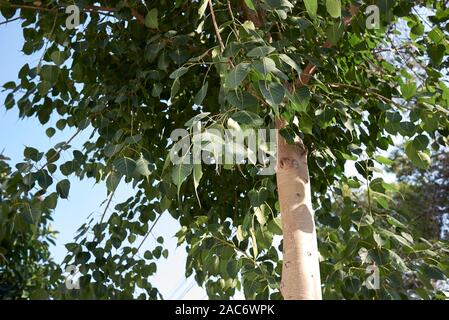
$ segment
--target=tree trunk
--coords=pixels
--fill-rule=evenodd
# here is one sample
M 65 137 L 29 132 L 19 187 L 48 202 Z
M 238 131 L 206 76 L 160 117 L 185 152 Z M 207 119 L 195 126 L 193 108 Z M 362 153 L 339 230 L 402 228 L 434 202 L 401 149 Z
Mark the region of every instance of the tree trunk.
M 283 265 L 281 285 L 281 292 L 285 300 L 322 300 L 319 264 L 319 256 L 311 197 L 311 189 L 307 161 L 307 150 L 298 136 L 294 145 L 287 144 L 284 138 L 277 132 L 277 139 L 278 148 L 277 153 L 277 184 L 283 230 Z M 280 120 L 276 124 L 277 130 L 283 126 Z

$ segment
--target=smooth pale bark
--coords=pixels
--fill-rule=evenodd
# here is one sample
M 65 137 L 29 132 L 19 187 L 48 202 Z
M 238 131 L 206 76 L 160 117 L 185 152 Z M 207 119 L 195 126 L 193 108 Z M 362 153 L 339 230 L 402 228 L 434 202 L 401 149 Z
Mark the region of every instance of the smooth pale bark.
M 278 150 L 277 155 L 277 184 L 283 230 L 283 265 L 281 285 L 281 292 L 285 300 L 317 300 L 322 299 L 319 265 L 319 256 L 314 218 L 314 213 L 312 207 L 310 182 L 307 161 L 307 150 L 298 136 L 295 145 L 288 145 L 278 130 L 277 137 Z M 277 129 L 283 125 L 278 120 L 276 125 Z

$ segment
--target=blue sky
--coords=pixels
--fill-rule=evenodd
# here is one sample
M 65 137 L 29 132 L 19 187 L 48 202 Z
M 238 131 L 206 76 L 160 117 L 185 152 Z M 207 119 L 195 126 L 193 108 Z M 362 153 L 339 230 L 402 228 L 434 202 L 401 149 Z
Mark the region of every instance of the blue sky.
M 146 246 L 151 247 L 155 244 L 155 239 L 162 235 L 165 239 L 164 245 L 169 250 L 170 254 L 167 260 L 160 260 L 156 276 L 152 277 L 151 281 L 162 293 L 165 299 L 202 299 L 206 298 L 205 290 L 197 286 L 193 278 L 186 279 L 184 275 L 186 254 L 184 247 L 176 248 L 176 239 L 174 235 L 178 229 L 178 223 L 168 214 L 164 214 L 153 232 L 154 236 L 147 239 Z M 101 204 L 107 196 L 105 186 L 88 179 L 81 181 L 71 177 L 71 188 L 69 200 L 60 200 L 54 214 L 53 229 L 60 232 L 57 239 L 57 246 L 50 248 L 56 262 L 61 262 L 66 253 L 64 243 L 72 242 L 75 232 L 91 212 L 98 217 L 103 211 Z M 0 151 L 10 158 L 12 163 L 23 161 L 23 150 L 25 146 L 31 146 L 43 151 L 50 149 L 56 144 L 66 140 L 74 133 L 69 130 L 59 131 L 52 138 L 48 138 L 45 133 L 45 129 L 54 125 L 57 120 L 58 115 L 53 115 L 49 123 L 43 127 L 36 118 L 20 119 L 16 108 L 8 111 L 4 108 L 5 92 L 0 92 Z M 30 67 L 37 65 L 42 53 L 27 56 L 21 52 L 23 41 L 22 31 L 18 20 L 4 25 L 0 25 L 0 86 L 9 81 L 17 79 L 17 75 L 20 69 L 25 63 L 29 63 Z M 134 191 L 131 186 L 122 183 L 116 192 L 112 204 L 126 200 Z M 72 146 L 80 150 L 90 131 L 74 139 Z M 69 160 L 70 154 L 62 153 L 60 158 Z M 63 179 L 61 175 L 55 175 L 55 180 Z M 142 254 L 146 249 L 142 247 Z

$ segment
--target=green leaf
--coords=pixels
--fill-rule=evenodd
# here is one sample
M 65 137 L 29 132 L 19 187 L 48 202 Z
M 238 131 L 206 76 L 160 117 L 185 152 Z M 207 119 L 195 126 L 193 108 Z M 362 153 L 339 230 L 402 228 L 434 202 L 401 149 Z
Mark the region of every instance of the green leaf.
M 446 48 L 443 44 L 440 44 L 436 45 L 430 45 L 428 49 L 428 55 L 430 56 L 431 60 L 434 65 L 438 66 L 441 64 L 445 54 Z
M 233 106 L 239 109 L 256 109 L 258 106 L 258 102 L 256 98 L 252 95 L 245 91 L 233 90 L 228 92 L 226 96 L 226 100 Z
M 354 277 L 349 277 L 345 279 L 344 284 L 344 290 L 349 292 L 353 294 L 357 293 L 361 288 L 361 282 L 358 278 Z
M 231 278 L 235 278 L 238 274 L 239 268 L 239 264 L 237 259 L 230 259 L 227 264 L 226 270 L 228 274 Z
M 27 158 L 32 160 L 36 162 L 41 160 L 43 156 L 43 153 L 40 152 L 36 149 L 32 147 L 26 147 L 24 150 L 24 156 Z
M 405 225 L 401 222 L 395 218 L 391 216 L 387 216 L 387 221 L 389 224 L 400 228 L 407 229 Z
M 179 191 L 181 186 L 183 183 L 192 172 L 193 166 L 192 164 L 177 164 L 179 165 L 175 165 L 172 169 L 172 173 L 171 178 L 172 176 L 172 181 L 177 187 L 178 191 L 178 195 L 179 195 Z
M 208 2 L 208 0 L 202 0 L 200 6 L 198 10 L 198 17 L 201 18 L 203 17 L 207 8 Z
M 385 209 L 388 209 L 389 207 L 389 205 L 387 199 L 385 197 L 378 195 L 375 198 L 376 202 L 382 207 Z
M 106 183 L 107 190 L 111 192 L 115 191 L 120 182 L 122 176 L 114 172 L 111 172 L 108 176 Z
M 423 268 L 424 273 L 430 278 L 432 279 L 439 280 L 446 280 L 446 278 L 444 274 L 438 267 L 434 266 L 432 266 L 424 265 Z
M 405 145 L 405 152 L 407 156 L 412 162 L 416 167 L 420 168 L 425 170 L 426 169 L 430 166 L 431 162 L 430 156 L 425 152 L 417 149 L 414 141 L 408 141 Z M 416 144 L 419 146 L 424 141 L 418 141 Z
M 56 66 L 52 65 L 45 65 L 41 67 L 40 73 L 42 80 L 46 81 L 52 85 L 56 83 L 58 79 L 60 69 Z
M 201 89 L 198 92 L 195 96 L 194 99 L 194 104 L 199 105 L 202 103 L 207 94 L 208 86 L 208 82 L 205 82 Z
M 266 75 L 277 70 L 275 62 L 272 59 L 265 57 L 260 60 L 259 60 L 254 63 L 254 67 L 256 70 L 264 75 Z
M 180 82 L 179 78 L 176 78 L 173 82 L 171 89 L 171 91 L 170 96 L 172 100 L 175 96 L 176 96 L 179 91 L 180 87 Z
M 241 225 L 240 224 L 237 228 L 236 236 L 239 243 L 241 242 L 245 239 L 243 230 Z
M 240 63 L 232 70 L 231 71 L 227 76 L 225 84 L 228 89 L 233 90 L 237 88 L 240 84 L 246 77 L 248 74 L 250 70 L 251 64 L 247 63 Z
M 261 206 L 267 200 L 268 196 L 268 190 L 264 187 L 259 190 L 255 190 L 253 189 L 248 192 L 248 196 L 250 201 L 251 206 L 256 208 L 257 207 Z
M 254 209 L 254 213 L 256 217 L 258 222 L 263 226 L 266 224 L 266 216 L 265 218 L 266 205 L 262 205 L 258 207 L 255 207 Z
M 256 10 L 254 5 L 253 0 L 244 0 L 245 3 L 248 8 L 254 11 Z
M 275 51 L 275 48 L 270 46 L 262 46 L 254 48 L 247 53 L 247 56 L 250 57 L 263 57 Z
M 46 134 L 49 138 L 53 137 L 56 132 L 57 131 L 53 128 L 51 127 L 46 129 Z
M 401 90 L 402 96 L 404 99 L 408 101 L 409 100 L 416 94 L 417 88 L 416 83 L 412 82 L 411 83 L 403 84 L 401 86 Z
M 136 162 L 136 166 L 135 171 L 139 174 L 147 178 L 148 178 L 151 173 L 148 166 L 149 166 L 149 162 L 141 155 L 139 159 Z
M 132 175 L 136 168 L 136 163 L 134 160 L 127 157 L 117 158 L 113 163 L 115 168 L 120 175 L 128 176 L 132 176 Z
M 339 18 L 341 15 L 341 0 L 326 0 L 326 8 L 328 13 L 334 18 Z
M 67 57 L 67 56 L 64 52 L 60 51 L 54 51 L 50 56 L 50 57 L 55 64 L 59 65 L 63 64 Z
M 342 23 L 340 22 L 332 24 L 330 27 L 329 26 L 326 30 L 326 34 L 328 38 L 328 40 L 332 45 L 336 45 L 342 36 L 343 34 L 344 28 Z
M 409 271 L 409 269 L 402 258 L 395 252 L 391 250 L 389 250 L 389 254 L 393 264 L 400 272 L 405 272 Z
M 201 179 L 203 175 L 201 163 L 199 164 L 194 164 L 193 171 L 193 178 L 195 191 L 199 204 L 200 202 L 199 196 L 197 190 Z
M 171 73 L 169 77 L 171 79 L 176 79 L 184 75 L 189 69 L 186 67 L 184 67 L 182 66 Z
M 307 115 L 303 115 L 300 120 L 300 122 L 299 129 L 304 133 L 312 135 L 313 133 L 313 122 L 312 118 Z
M 309 15 L 312 19 L 315 19 L 317 15 L 318 5 L 317 0 L 304 0 L 304 3 L 307 11 Z
M 158 11 L 156 8 L 152 8 L 147 14 L 145 18 L 145 26 L 152 29 L 158 29 L 159 25 L 158 20 Z
M 302 72 L 302 71 L 299 65 L 292 59 L 287 55 L 285 54 L 281 54 L 280 53 L 279 58 L 295 70 L 296 70 L 298 74 L 299 76 Z
M 269 82 L 261 80 L 260 82 L 259 80 L 259 88 L 263 96 L 266 101 L 270 106 L 275 107 L 279 106 L 283 100 L 285 95 L 285 91 L 284 87 L 280 84 L 276 82 Z
M 282 225 L 280 216 L 279 216 L 274 219 L 270 220 L 267 225 L 267 229 L 272 233 L 276 235 L 282 235 Z
M 231 116 L 232 119 L 241 125 L 246 125 L 250 127 L 258 127 L 263 125 L 263 120 L 259 115 L 249 111 L 238 111 Z
M 69 194 L 70 188 L 70 182 L 68 179 L 64 179 L 57 183 L 56 188 L 57 191 L 60 197 L 64 199 L 67 199 Z
M 415 137 L 413 141 L 413 148 L 419 151 L 424 151 L 427 149 L 429 142 L 429 138 L 425 135 L 419 135 Z
M 387 166 L 391 166 L 393 163 L 393 161 L 392 160 L 382 156 L 376 156 L 375 158 L 378 162 Z
M 304 86 L 302 86 L 292 95 L 290 96 L 290 100 L 294 109 L 295 110 L 299 112 L 306 112 L 308 104 L 309 104 L 311 97 L 308 87 Z

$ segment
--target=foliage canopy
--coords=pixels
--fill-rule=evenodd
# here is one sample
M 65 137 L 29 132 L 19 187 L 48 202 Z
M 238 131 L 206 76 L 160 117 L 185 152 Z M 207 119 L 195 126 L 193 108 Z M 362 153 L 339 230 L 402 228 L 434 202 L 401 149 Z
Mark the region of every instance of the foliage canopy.
M 259 176 L 255 165 L 225 166 L 172 165 L 166 158 L 173 143 L 169 137 L 173 129 L 195 126 L 200 119 L 207 127 L 223 130 L 235 122 L 239 128 L 273 128 L 275 115 L 284 118 L 288 124 L 281 132 L 287 141 L 298 134 L 309 150 L 309 164 L 317 221 L 324 297 L 404 299 L 416 295 L 425 298 L 441 296 L 432 284 L 432 279 L 444 279 L 449 273 L 447 244 L 416 237 L 405 216 L 391 207 L 388 193 L 396 188 L 374 176 L 380 164 L 392 165 L 385 153 L 398 136 L 406 139 L 405 152 L 414 165 L 425 170 L 431 162 L 431 153 L 449 147 L 449 87 L 445 78 L 449 60 L 448 24 L 449 12 L 444 1 L 381 0 L 360 2 L 303 0 L 155 1 L 74 1 L 81 10 L 81 25 L 73 30 L 66 27 L 65 1 L 0 0 L 0 12 L 6 20 L 19 16 L 25 40 L 23 53 L 43 53 L 38 65 L 24 65 L 19 72 L 19 81 L 6 83 L 6 109 L 17 108 L 21 117 L 37 117 L 44 127 L 52 116 L 58 118 L 55 128 L 45 128 L 48 136 L 68 127 L 75 135 L 44 152 L 30 146 L 24 149 L 24 161 L 2 171 L 8 177 L 4 182 L 0 215 L 0 226 L 23 225 L 46 226 L 46 213 L 70 195 L 70 176 L 106 184 L 111 199 L 119 183 L 129 183 L 135 190 L 135 195 L 82 225 L 73 243 L 66 244 L 68 254 L 64 263 L 81 265 L 81 292 L 45 288 L 52 297 L 131 298 L 140 287 L 140 298 L 159 298 L 159 292 L 146 280 L 157 271 L 157 260 L 168 255 L 161 238 L 157 247 L 144 252 L 138 251 L 161 215 L 169 213 L 180 222 L 179 243 L 187 244 L 186 276 L 194 275 L 197 283 L 205 287 L 210 298 L 229 298 L 240 288 L 247 298 L 281 298 L 278 288 L 281 269 L 279 250 L 273 244 L 274 237 L 281 234 L 275 176 Z M 380 269 L 381 289 L 372 291 L 363 286 L 366 266 L 374 262 Z M 375 3 L 381 11 L 379 29 L 366 29 L 365 7 Z M 83 131 L 93 132 L 80 150 L 74 150 L 70 143 Z M 14 255 L 4 235 L 0 234 L 0 252 L 7 257 Z M 300 76 L 312 63 L 316 71 L 305 87 Z M 402 275 L 415 274 L 419 285 L 409 290 Z M 358 176 L 346 176 L 345 164 L 354 160 Z M 358 188 L 366 188 L 366 198 L 361 200 Z M 73 155 L 70 161 L 61 161 L 60 154 Z M 12 232 L 32 232 L 14 228 Z M 27 221 L 30 214 L 38 220 Z

